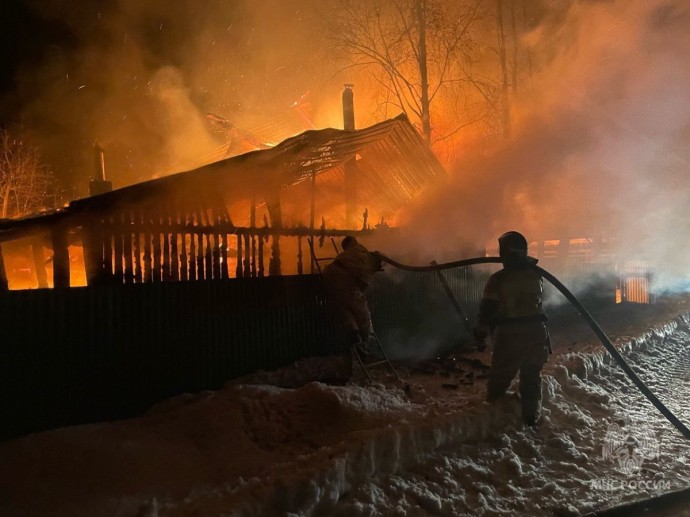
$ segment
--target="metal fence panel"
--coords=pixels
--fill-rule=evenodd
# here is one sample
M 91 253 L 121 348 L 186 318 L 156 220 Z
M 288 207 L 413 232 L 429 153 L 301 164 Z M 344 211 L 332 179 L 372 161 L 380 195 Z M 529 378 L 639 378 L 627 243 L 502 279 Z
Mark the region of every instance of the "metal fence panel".
M 155 402 L 180 393 L 219 388 L 229 379 L 260 369 L 275 368 L 305 356 L 329 354 L 338 346 L 328 319 L 319 279 L 313 276 L 109 286 L 8 292 L 0 296 L 0 312 L 5 336 L 0 347 L 0 413 L 2 420 L 0 435 L 5 438 L 56 426 L 132 416 Z
M 436 272 L 411 272 L 389 268 L 385 275 L 376 275 L 369 294 L 374 326 L 378 335 L 392 358 L 428 357 L 463 343 L 471 339 L 460 316 L 453 308 Z M 486 282 L 490 274 L 498 269 L 493 264 L 444 270 L 442 273 L 453 294 L 472 325 L 476 322 L 479 302 Z
M 141 413 L 153 403 L 181 393 L 220 388 L 227 380 L 261 369 L 273 369 L 307 356 L 326 355 L 342 349 L 342 337 L 330 318 L 319 277 L 314 275 L 97 286 L 77 288 L 12 291 L 0 295 L 0 316 L 5 336 L 0 345 L 0 439 L 61 426 L 128 417 Z M 378 275 L 369 292 L 375 328 L 393 358 L 428 357 L 470 338 L 460 318 L 453 309 L 436 273 L 412 273 L 391 269 L 386 274 Z M 468 317 L 473 324 L 484 283 L 495 267 L 491 265 L 444 271 L 444 277 Z

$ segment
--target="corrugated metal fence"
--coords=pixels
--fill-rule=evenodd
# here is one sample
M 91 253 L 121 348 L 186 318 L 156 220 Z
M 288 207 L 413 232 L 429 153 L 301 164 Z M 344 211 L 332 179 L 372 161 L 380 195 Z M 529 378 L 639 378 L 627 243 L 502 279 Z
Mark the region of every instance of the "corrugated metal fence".
M 247 279 L 17 291 L 1 294 L 0 315 L 4 337 L 0 346 L 0 412 L 2 437 L 18 436 L 27 432 L 69 424 L 125 417 L 136 414 L 155 402 L 180 393 L 219 388 L 227 380 L 260 368 L 274 368 L 305 356 L 331 353 L 336 345 L 318 279 L 312 276 Z
M 152 404 L 177 394 L 221 387 L 227 380 L 260 369 L 269 369 L 288 364 L 301 357 L 334 353 L 342 344 L 329 316 L 319 277 L 312 275 L 84 287 L 80 288 L 13 291 L 0 295 L 0 315 L 4 337 L 0 345 L 0 439 L 61 426 L 134 416 Z M 466 333 L 435 273 L 413 273 L 391 270 L 379 276 L 369 292 L 375 326 L 393 358 L 427 355 L 458 343 Z M 489 270 L 485 268 L 465 268 L 443 273 L 472 321 Z
M 458 345 L 471 339 L 460 316 L 453 307 L 436 272 L 412 272 L 399 270 L 388 267 L 385 275 L 377 275 L 369 291 L 374 326 L 380 339 L 385 343 L 390 356 L 394 358 L 421 357 L 429 356 Z M 498 269 L 494 264 L 444 270 L 442 274 L 470 323 L 474 325 L 483 288 L 490 274 Z

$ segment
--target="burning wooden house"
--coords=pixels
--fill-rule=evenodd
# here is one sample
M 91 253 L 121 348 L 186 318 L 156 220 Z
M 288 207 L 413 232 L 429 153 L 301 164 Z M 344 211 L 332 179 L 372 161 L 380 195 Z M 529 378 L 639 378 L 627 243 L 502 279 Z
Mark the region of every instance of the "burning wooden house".
M 360 130 L 311 130 L 286 140 L 272 148 L 250 152 L 189 171 L 110 191 L 104 177 L 91 183 L 93 195 L 49 214 L 0 223 L 0 304 L 6 338 L 0 351 L 0 390 L 4 395 L 0 408 L 8 424 L 0 432 L 0 439 L 58 426 L 131 416 L 174 394 L 219 388 L 229 379 L 261 369 L 271 369 L 308 356 L 331 354 L 341 345 L 331 323 L 318 276 L 308 274 L 313 268 L 308 241 L 369 231 L 369 220 L 388 219 L 420 190 L 446 176 L 443 169 L 405 117 L 400 117 Z M 356 222 L 353 213 L 372 214 Z M 97 153 L 98 169 L 102 169 L 102 157 Z
M 6 264 L 0 263 L 0 288 L 59 287 L 115 283 L 129 284 L 305 273 L 310 258 L 306 240 L 369 230 L 371 221 L 385 221 L 423 188 L 446 177 L 443 168 L 404 115 L 361 130 L 310 130 L 284 141 L 274 147 L 229 158 L 189 171 L 167 176 L 71 202 L 68 206 L 46 215 L 0 222 L 0 241 Z M 19 254 L 31 265 L 32 273 L 17 281 L 16 272 L 8 263 Z M 356 213 L 363 213 L 363 219 L 355 220 Z M 284 260 L 291 252 L 294 260 Z M 96 187 L 105 185 L 97 180 Z

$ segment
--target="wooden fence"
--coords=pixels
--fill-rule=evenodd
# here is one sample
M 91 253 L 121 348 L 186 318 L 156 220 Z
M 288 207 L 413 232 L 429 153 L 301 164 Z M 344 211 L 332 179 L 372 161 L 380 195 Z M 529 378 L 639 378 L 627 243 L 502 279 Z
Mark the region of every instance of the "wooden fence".
M 315 272 L 308 246 L 309 238 L 322 242 L 327 238 L 367 234 L 367 231 L 312 229 L 305 227 L 282 228 L 262 227 L 237 227 L 221 219 L 210 225 L 206 216 L 198 215 L 176 219 L 160 216 L 146 221 L 134 220 L 128 215 L 117 219 L 107 218 L 92 226 L 85 234 L 85 261 L 89 283 L 113 283 L 122 284 L 257 277 L 282 275 L 287 272 L 300 274 Z M 288 249 L 288 265 L 281 255 L 281 242 L 283 247 L 283 256 Z

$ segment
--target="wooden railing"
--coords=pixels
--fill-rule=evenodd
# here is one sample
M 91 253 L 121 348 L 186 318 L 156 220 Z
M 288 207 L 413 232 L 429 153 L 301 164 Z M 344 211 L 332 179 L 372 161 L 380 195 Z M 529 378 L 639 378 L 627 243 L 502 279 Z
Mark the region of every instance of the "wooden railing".
M 209 221 L 200 216 L 184 221 L 177 220 L 135 221 L 128 217 L 116 219 L 110 218 L 84 228 L 85 260 L 88 284 L 111 283 L 137 284 L 142 283 L 275 276 L 287 273 L 298 274 L 315 272 L 307 241 L 310 237 L 324 245 L 324 240 L 349 235 L 363 235 L 371 232 L 320 228 L 313 230 L 306 227 L 281 228 L 269 227 L 237 227 L 227 221 L 218 221 L 214 224 L 197 224 Z M 287 264 L 284 257 L 286 249 L 292 254 Z

